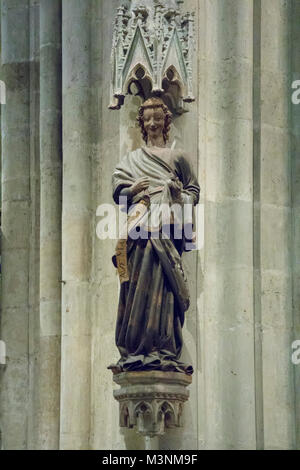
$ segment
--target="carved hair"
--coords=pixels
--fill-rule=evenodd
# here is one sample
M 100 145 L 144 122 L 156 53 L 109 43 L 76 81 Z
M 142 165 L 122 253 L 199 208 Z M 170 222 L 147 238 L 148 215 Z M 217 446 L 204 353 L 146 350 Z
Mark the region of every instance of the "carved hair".
M 165 115 L 165 123 L 163 131 L 163 137 L 166 144 L 169 137 L 170 128 L 172 120 L 172 115 L 168 108 L 160 98 L 153 97 L 144 102 L 139 109 L 139 113 L 137 119 L 137 120 L 142 132 L 143 140 L 147 143 L 148 136 L 144 126 L 144 113 L 145 109 L 154 109 L 161 108 Z

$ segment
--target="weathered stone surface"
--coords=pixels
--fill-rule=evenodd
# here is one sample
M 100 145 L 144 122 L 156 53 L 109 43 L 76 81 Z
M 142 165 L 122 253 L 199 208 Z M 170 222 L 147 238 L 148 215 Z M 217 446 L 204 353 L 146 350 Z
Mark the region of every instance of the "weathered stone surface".
M 40 105 L 40 216 L 41 223 L 40 234 L 40 276 L 39 343 L 38 432 L 38 448 L 51 450 L 59 448 L 60 408 L 60 378 L 61 344 L 61 247 L 62 180 L 62 115 L 61 44 L 61 1 L 41 0 L 39 8 L 40 32 L 40 90 L 41 94 Z
M 89 306 L 89 291 L 87 283 L 90 279 L 92 249 L 91 242 L 92 238 L 91 227 L 92 214 L 91 197 L 90 120 L 91 113 L 90 86 L 91 56 L 90 39 L 90 16 L 93 2 L 89 0 L 84 2 L 77 0 L 62 2 L 62 53 L 64 58 L 62 70 L 63 143 L 62 214 L 62 325 L 60 419 L 60 449 L 88 449 L 90 436 L 91 376 L 91 322 Z M 77 306 L 71 297 L 77 287 L 81 293 Z M 75 313 L 73 328 L 71 326 L 73 313 Z
M 264 449 L 292 449 L 296 447 L 295 432 L 294 366 L 291 361 L 292 327 L 292 294 L 291 290 L 292 208 L 290 171 L 292 163 L 290 149 L 291 142 L 290 127 L 290 97 L 288 91 L 290 84 L 290 75 L 288 63 L 290 51 L 291 17 L 291 2 L 272 1 L 261 2 L 261 137 L 260 180 L 261 184 L 260 201 L 261 220 L 260 225 L 260 237 L 261 301 L 260 308 L 262 333 L 261 340 L 261 373 L 263 383 L 259 400 L 263 410 Z M 271 31 L 277 30 L 275 44 L 271 39 Z
M 29 261 L 30 241 L 29 237 L 30 211 L 30 187 L 29 183 L 30 171 L 29 70 L 28 62 L 29 48 L 29 17 L 28 2 L 21 0 L 16 7 L 15 4 L 8 8 L 10 2 L 2 2 L 1 54 L 2 62 L 2 79 L 6 82 L 7 100 L 1 111 L 1 118 L 4 137 L 2 141 L 2 180 L 8 183 L 4 188 L 4 197 L 2 227 L 1 265 L 2 269 L 1 322 L 1 340 L 5 341 L 7 348 L 7 366 L 1 371 L 0 398 L 0 417 L 3 449 L 25 449 L 27 445 L 27 429 L 29 394 L 29 359 L 28 355 L 29 339 L 29 278 L 30 266 Z

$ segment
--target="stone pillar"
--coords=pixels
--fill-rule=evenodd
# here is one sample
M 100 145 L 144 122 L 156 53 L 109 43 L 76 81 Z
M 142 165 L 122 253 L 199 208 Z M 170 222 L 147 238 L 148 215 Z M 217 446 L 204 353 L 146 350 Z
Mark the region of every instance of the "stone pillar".
M 62 169 L 61 114 L 61 0 L 41 0 L 40 9 L 40 90 L 41 94 L 40 107 L 40 147 L 41 193 L 40 236 L 40 348 L 39 361 L 40 365 L 39 386 L 39 422 L 38 449 L 59 449 L 59 419 L 60 385 L 61 311 L 61 214 L 62 185 L 61 176 Z
M 40 262 L 39 258 L 40 252 L 40 159 L 39 130 L 40 96 L 39 92 L 40 78 L 39 57 L 40 53 L 39 36 L 39 7 L 40 0 L 29 0 L 29 5 L 30 9 L 29 16 L 30 28 L 29 26 L 30 40 L 30 190 L 31 212 L 30 235 L 29 272 L 29 320 L 28 324 L 29 334 L 29 383 L 28 434 L 27 449 L 33 449 L 37 448 L 38 425 L 38 393 L 39 371 L 38 362 L 39 356 L 39 329 L 40 321 L 39 317 L 40 307 L 39 278 Z
M 261 353 L 262 389 L 263 394 L 260 398 L 263 408 L 264 449 L 292 449 L 295 445 L 295 415 L 293 366 L 291 360 L 291 346 L 293 339 L 292 280 L 291 197 L 291 167 L 290 122 L 289 114 L 291 98 L 290 55 L 291 2 L 280 0 L 262 0 L 261 5 L 261 85 L 260 134 L 260 167 L 256 169 L 255 177 L 259 178 L 260 207 L 259 246 L 255 246 L 259 252 L 260 276 L 260 288 L 262 343 Z
M 300 145 L 300 103 L 298 104 L 292 104 L 292 191 L 293 213 L 293 306 L 294 330 L 294 340 L 300 340 L 300 291 L 299 287 L 300 283 L 300 155 L 299 151 Z M 296 80 L 300 80 L 300 58 L 299 54 L 300 34 L 299 23 L 300 25 L 300 1 L 294 0 L 292 2 L 292 81 Z M 300 450 L 300 364 L 294 364 L 295 378 L 295 402 L 296 408 L 295 412 L 296 424 L 296 448 Z
M 106 369 L 108 365 L 118 358 L 118 351 L 114 344 L 115 323 L 118 301 L 118 279 L 111 258 L 115 248 L 116 240 L 99 240 L 96 235 L 96 225 L 94 232 L 92 280 L 92 292 L 93 296 L 92 309 L 92 367 L 91 448 L 96 449 L 116 449 L 135 448 L 138 435 L 131 439 L 131 430 L 120 433 L 118 422 L 118 403 L 114 400 L 112 390 L 113 386 L 111 370 Z M 110 91 L 109 86 L 111 75 L 110 63 L 112 40 L 112 25 L 120 0 L 112 0 L 108 2 L 98 2 L 94 9 L 92 25 L 94 54 L 93 67 L 96 89 L 94 102 L 96 106 L 94 114 L 94 119 L 97 125 L 97 131 L 95 135 L 95 155 L 93 163 L 93 177 L 94 181 L 93 192 L 94 215 L 99 204 L 104 203 L 113 203 L 111 191 L 111 175 L 119 160 L 120 134 L 120 112 L 107 109 L 110 103 Z M 96 224 L 100 221 L 99 217 L 95 217 Z M 128 447 L 128 438 L 132 445 Z
M 255 449 L 255 388 L 254 355 L 253 280 L 253 117 L 252 94 L 253 72 L 253 1 L 211 0 L 200 2 L 200 16 L 206 17 L 205 51 L 201 45 L 200 78 L 200 122 L 205 124 L 205 135 L 200 131 L 200 160 L 205 159 L 206 182 L 200 181 L 204 190 L 205 216 L 203 318 L 200 323 L 202 350 L 202 378 L 205 388 L 205 404 L 199 406 L 206 412 L 203 416 L 205 447 L 209 449 Z
M 62 330 L 60 440 L 60 449 L 87 449 L 89 445 L 90 419 L 90 380 L 91 358 L 90 335 L 90 298 L 89 287 L 92 250 L 91 239 L 92 235 L 91 174 L 91 134 L 92 122 L 90 108 L 92 103 L 90 67 L 91 53 L 90 40 L 91 0 L 64 0 L 62 4 L 63 97 L 63 203 L 62 226 Z
M 30 80 L 29 59 L 29 8 L 28 0 L 11 1 L 3 0 L 1 4 L 1 41 L 2 77 L 6 85 L 6 103 L 2 108 L 2 259 L 2 286 L 1 339 L 6 342 L 7 352 L 7 366 L 1 373 L 0 396 L 2 444 L 4 449 L 25 449 L 27 444 L 28 397 L 29 383 L 28 339 L 29 305 L 30 191 L 30 93 L 29 84 Z

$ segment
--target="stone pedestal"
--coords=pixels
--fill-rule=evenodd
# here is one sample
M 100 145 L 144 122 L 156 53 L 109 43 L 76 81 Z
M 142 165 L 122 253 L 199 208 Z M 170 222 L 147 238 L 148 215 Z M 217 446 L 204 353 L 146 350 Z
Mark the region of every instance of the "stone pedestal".
M 181 373 L 175 372 L 148 371 L 146 372 L 124 372 L 119 374 L 115 374 L 113 380 L 122 387 L 114 392 L 114 397 L 119 403 L 120 427 L 132 428 L 136 426 L 137 432 L 144 436 L 153 437 L 164 434 L 166 428 L 181 427 L 182 423 L 181 421 L 184 402 L 188 400 L 190 394 L 186 387 L 192 383 L 192 377 Z

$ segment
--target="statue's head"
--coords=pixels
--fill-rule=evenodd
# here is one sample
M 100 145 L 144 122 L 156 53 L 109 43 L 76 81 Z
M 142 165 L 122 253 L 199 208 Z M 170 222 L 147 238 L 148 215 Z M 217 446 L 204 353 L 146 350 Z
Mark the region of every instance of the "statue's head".
M 157 137 L 162 133 L 164 140 L 165 144 L 169 138 L 170 127 L 172 119 L 172 115 L 168 108 L 161 99 L 153 97 L 144 102 L 140 108 L 137 120 L 141 129 L 144 141 L 147 143 L 148 139 L 148 136 Z

